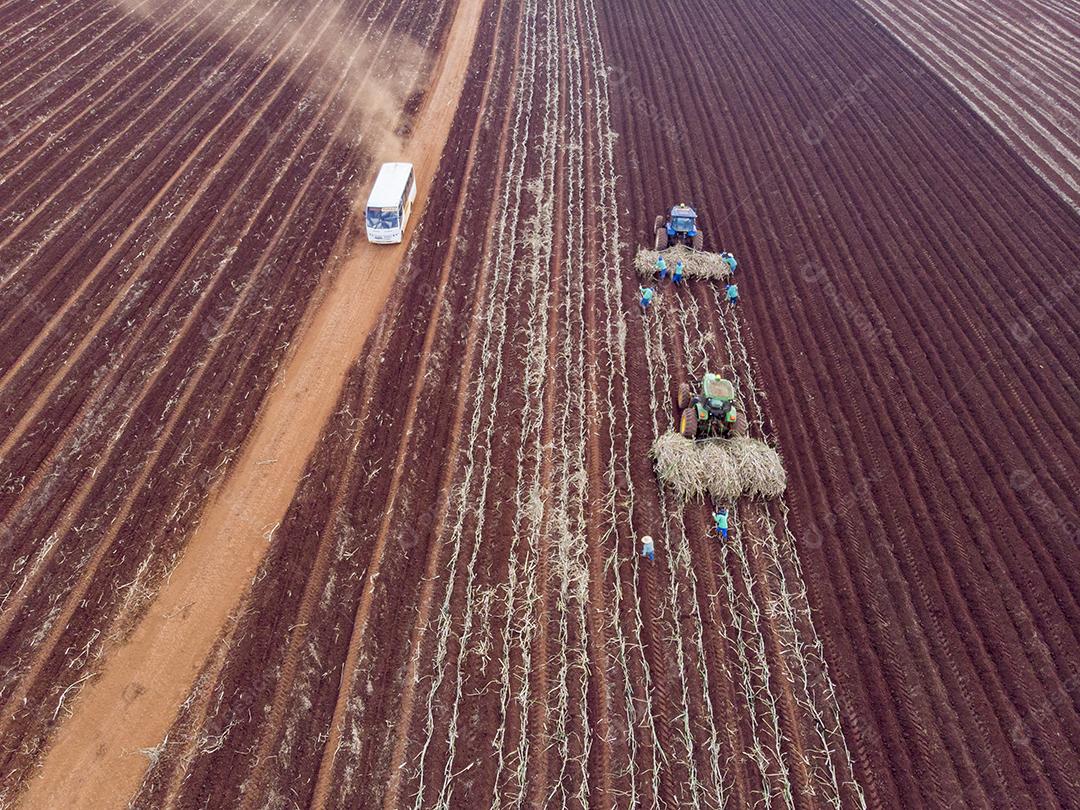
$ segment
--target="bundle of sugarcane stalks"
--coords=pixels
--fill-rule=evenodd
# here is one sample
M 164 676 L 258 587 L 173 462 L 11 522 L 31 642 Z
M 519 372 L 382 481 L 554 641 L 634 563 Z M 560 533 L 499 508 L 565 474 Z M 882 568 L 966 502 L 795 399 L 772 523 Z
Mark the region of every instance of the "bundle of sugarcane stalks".
M 719 501 L 730 502 L 741 496 L 771 498 L 782 494 L 786 486 L 786 474 L 777 451 L 762 441 L 745 436 L 699 442 L 688 439 L 673 430 L 658 437 L 651 450 L 658 474 L 663 481 L 673 488 L 683 502 L 708 494 Z
M 695 278 L 725 280 L 731 276 L 730 266 L 718 254 L 705 251 L 696 251 L 684 245 L 675 245 L 662 252 L 670 272 L 674 270 L 677 261 L 683 261 L 683 275 L 689 278 Z M 654 278 L 657 272 L 657 259 L 661 252 L 647 249 L 640 249 L 635 258 L 635 268 L 639 275 L 646 280 Z

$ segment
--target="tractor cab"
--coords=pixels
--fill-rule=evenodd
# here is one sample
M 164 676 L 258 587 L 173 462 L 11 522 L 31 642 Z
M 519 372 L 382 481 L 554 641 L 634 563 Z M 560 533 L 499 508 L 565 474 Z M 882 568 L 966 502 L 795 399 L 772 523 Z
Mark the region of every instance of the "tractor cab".
M 685 383 L 680 386 L 678 404 L 681 412 L 679 430 L 684 437 L 700 441 L 715 438 L 727 438 L 745 433 L 746 426 L 735 404 L 735 388 L 732 382 L 716 374 L 706 373 L 696 391 Z
M 707 373 L 703 376 L 702 387 L 702 404 L 711 411 L 719 412 L 729 407 L 734 408 L 733 402 L 735 394 L 733 383 L 715 374 Z
M 696 212 L 687 205 L 678 205 L 671 209 L 670 218 L 667 223 L 666 228 L 669 238 L 682 237 L 693 237 L 696 233 Z
M 696 250 L 701 250 L 703 244 L 701 231 L 697 227 L 697 215 L 695 209 L 685 204 L 679 204 L 670 208 L 670 217 L 658 216 L 655 222 L 655 250 L 661 251 L 676 244 L 684 244 Z

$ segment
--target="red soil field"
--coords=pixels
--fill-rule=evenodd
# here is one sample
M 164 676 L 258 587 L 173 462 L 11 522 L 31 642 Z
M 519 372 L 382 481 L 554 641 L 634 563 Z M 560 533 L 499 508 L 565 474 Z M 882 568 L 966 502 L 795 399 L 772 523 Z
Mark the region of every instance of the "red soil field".
M 852 1 L 711 4 L 700 17 L 634 0 L 521 0 L 485 4 L 451 132 L 395 288 L 344 387 L 254 578 L 158 744 L 128 753 L 146 764 L 137 792 L 113 795 L 116 806 L 510 807 L 1068 807 L 1080 803 L 1080 649 L 1077 644 L 1077 276 L 1080 221 L 1070 205 L 940 78 Z M 16 136 L 0 147 L 3 375 L 3 575 L 0 602 L 5 798 L 22 791 L 68 712 L 83 712 L 77 691 L 140 620 L 249 432 L 283 357 L 334 262 L 374 150 L 333 133 L 367 119 L 343 105 L 336 48 L 318 49 L 316 4 L 132 14 L 90 2 L 42 7 L 0 3 L 0 29 L 22 44 L 0 52 L 30 74 L 3 72 L 0 113 L 10 104 Z M 780 445 L 790 480 L 784 499 L 733 503 L 733 541 L 711 537 L 705 504 L 682 505 L 656 481 L 647 449 L 671 425 L 676 384 L 709 368 L 733 377 L 753 435 Z M 652 313 L 639 311 L 632 262 L 658 211 L 684 199 L 700 209 L 708 247 L 736 252 L 743 303 L 734 310 L 708 282 L 661 286 Z M 344 3 L 337 15 L 375 49 L 397 30 L 437 49 L 450 8 L 399 14 L 401 7 Z M 638 556 L 640 535 L 657 538 L 655 564 Z M 262 46 L 224 33 L 218 14 Z M 75 105 L 84 86 L 101 104 Z
M 688 347 L 715 344 L 714 360 L 752 374 L 736 319 L 715 320 L 716 298 L 687 295 L 693 320 L 658 320 L 626 346 L 616 325 L 635 310 L 623 268 L 603 52 L 594 8 L 552 4 L 544 8 L 505 6 L 485 17 L 479 37 L 513 45 L 477 53 L 435 192 L 399 289 L 351 380 L 244 605 L 159 748 L 136 804 L 200 805 L 210 795 L 228 804 L 451 805 L 479 795 L 480 805 L 624 796 L 630 804 L 650 805 L 779 799 L 786 791 L 859 803 L 837 724 L 835 700 L 809 622 L 781 506 L 746 505 L 744 537 L 755 540 L 748 552 L 713 547 L 699 513 L 687 518 L 658 488 L 647 457 L 647 434 L 630 441 L 632 420 L 662 430 L 669 420 L 668 389 L 679 369 L 668 367 L 663 335 L 683 334 L 695 369 L 706 359 Z M 635 556 L 637 526 L 646 524 L 674 554 L 650 569 Z M 632 363 L 649 382 L 636 391 L 626 372 Z M 699 575 L 692 557 L 709 561 Z
M 953 0 L 943 3 L 897 3 L 890 0 L 859 0 L 871 13 L 963 97 L 1058 194 L 1080 211 L 1080 182 L 1076 168 L 1080 160 L 1080 105 L 1074 77 L 1080 69 L 1080 50 L 1075 46 L 1080 34 L 1080 15 L 1074 7 L 1057 2 L 988 3 Z
M 170 4 L 140 9 L 93 46 L 70 34 L 83 23 L 75 6 L 56 10 L 46 23 L 28 2 L 12 12 L 9 35 L 47 38 L 52 47 L 40 55 L 38 80 L 0 103 L 10 138 L 0 147 L 4 273 L 0 325 L 5 338 L 0 439 L 4 570 L 0 611 L 5 789 L 17 785 L 104 651 L 126 638 L 184 547 L 208 495 L 240 448 L 334 251 L 372 156 L 387 139 L 381 111 L 357 108 L 383 100 L 385 73 L 424 69 L 398 57 L 404 42 L 437 48 L 452 6 L 437 6 L 421 21 L 385 4 L 202 4 L 177 18 Z M 344 36 L 353 43 L 344 60 L 338 44 Z M 4 73 L 5 87 L 28 76 L 21 74 Z
M 737 1 L 707 20 L 674 27 L 686 50 L 679 63 L 612 62 L 624 75 L 623 115 L 614 125 L 625 134 L 625 208 L 644 200 L 648 214 L 678 192 L 707 211 L 706 232 L 738 253 L 758 364 L 790 476 L 792 508 L 810 599 L 838 688 L 844 725 L 868 803 L 877 806 L 1071 806 L 1077 802 L 1077 492 L 1077 272 L 1079 221 L 990 130 L 870 21 L 844 3 L 772 6 Z M 617 53 L 645 53 L 661 19 L 644 12 L 620 16 L 610 29 Z M 709 115 L 658 100 L 685 75 L 693 76 L 700 98 L 722 98 Z M 737 45 L 731 59 L 714 60 L 708 45 L 725 37 Z

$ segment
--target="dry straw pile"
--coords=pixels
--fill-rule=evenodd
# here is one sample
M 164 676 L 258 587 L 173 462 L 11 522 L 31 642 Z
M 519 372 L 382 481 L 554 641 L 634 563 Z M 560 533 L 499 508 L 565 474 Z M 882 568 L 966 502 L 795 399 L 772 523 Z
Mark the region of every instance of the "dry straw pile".
M 676 245 L 662 252 L 670 271 L 674 271 L 675 262 L 682 259 L 684 266 L 684 275 L 687 277 L 724 280 L 730 277 L 730 268 L 716 252 L 696 251 L 683 245 Z M 635 267 L 640 276 L 645 279 L 652 279 L 656 272 L 656 262 L 660 252 L 640 248 L 635 258 Z
M 708 493 L 719 501 L 733 501 L 742 495 L 767 498 L 776 497 L 785 490 L 786 476 L 779 454 L 765 443 L 745 436 L 726 440 L 697 443 L 674 431 L 670 431 L 658 437 L 651 451 L 660 478 L 674 489 L 684 502 Z

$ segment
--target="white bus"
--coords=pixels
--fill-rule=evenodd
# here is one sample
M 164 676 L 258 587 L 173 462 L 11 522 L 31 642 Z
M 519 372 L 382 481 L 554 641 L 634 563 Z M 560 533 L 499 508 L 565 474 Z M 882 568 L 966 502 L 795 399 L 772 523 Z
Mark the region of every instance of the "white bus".
M 416 184 L 412 163 L 393 162 L 382 165 L 368 198 L 365 214 L 367 239 L 373 243 L 401 243 L 416 195 Z

